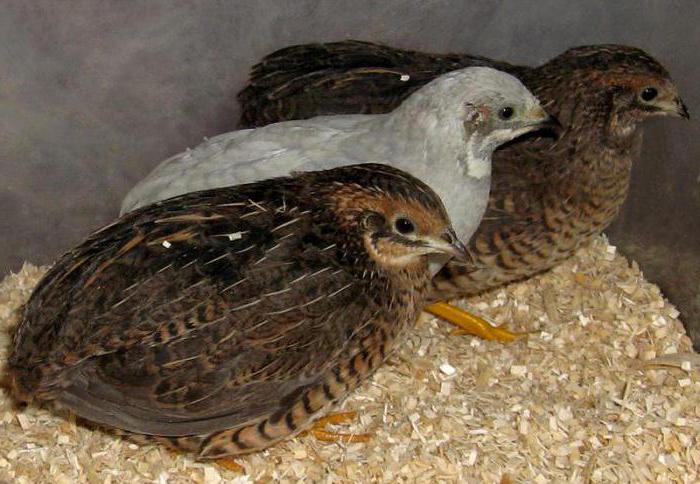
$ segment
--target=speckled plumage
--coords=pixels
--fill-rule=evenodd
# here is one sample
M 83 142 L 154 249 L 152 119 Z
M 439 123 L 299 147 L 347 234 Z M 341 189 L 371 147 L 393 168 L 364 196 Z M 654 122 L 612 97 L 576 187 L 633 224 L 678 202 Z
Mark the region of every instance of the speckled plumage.
M 91 235 L 86 241 L 62 257 L 40 281 L 26 305 L 14 338 L 8 367 L 13 394 L 21 400 L 52 401 L 87 419 L 116 429 L 146 435 L 205 459 L 262 449 L 305 428 L 365 379 L 383 362 L 401 333 L 413 325 L 430 288 L 430 263 L 435 256 L 444 263 L 451 256 L 465 255 L 438 197 L 424 183 L 388 166 L 366 164 L 184 195 L 133 212 Z M 416 227 L 413 235 L 398 234 L 393 217 L 408 217 Z
M 549 119 L 536 100 L 513 76 L 488 68 L 470 68 L 445 74 L 413 93 L 392 113 L 379 115 L 318 117 L 311 120 L 281 123 L 254 130 L 228 133 L 212 138 L 194 149 L 165 160 L 129 192 L 122 205 L 123 212 L 150 202 L 191 191 L 238 183 L 244 183 L 286 174 L 295 169 L 321 169 L 361 162 L 378 162 L 390 164 L 410 173 L 430 185 L 443 200 L 452 219 L 460 222 L 455 227 L 460 238 L 467 240 L 476 228 L 485 209 L 488 198 L 492 151 L 499 145 L 523 133 L 539 127 Z M 513 107 L 515 113 L 507 120 L 500 119 L 497 112 L 505 106 Z
M 435 279 L 441 298 L 472 294 L 544 271 L 571 256 L 576 249 L 606 228 L 615 217 L 627 194 L 631 166 L 641 147 L 641 133 L 637 124 L 650 115 L 669 114 L 687 117 L 687 112 L 666 70 L 654 59 L 640 49 L 617 45 L 585 46 L 571 49 L 539 67 L 519 66 L 467 54 L 433 54 L 403 50 L 366 42 L 349 41 L 336 43 L 293 46 L 271 54 L 253 69 L 250 84 L 238 95 L 242 106 L 241 127 L 260 126 L 267 123 L 333 113 L 379 113 L 389 111 L 426 82 L 449 71 L 470 66 L 490 66 L 514 74 L 540 99 L 544 107 L 565 126 L 558 139 L 532 137 L 514 142 L 496 151 L 493 158 L 492 186 L 487 211 L 469 246 L 475 262 L 468 266 L 451 264 Z M 657 89 L 658 95 L 650 102 L 644 102 L 640 92 L 649 85 Z

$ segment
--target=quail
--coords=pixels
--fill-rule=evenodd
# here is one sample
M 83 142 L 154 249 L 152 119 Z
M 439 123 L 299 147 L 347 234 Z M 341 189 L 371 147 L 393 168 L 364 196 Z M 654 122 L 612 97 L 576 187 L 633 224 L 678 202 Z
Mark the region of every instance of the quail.
M 398 169 L 378 164 L 362 164 L 186 194 L 133 211 L 93 234 L 58 260 L 37 286 L 26 305 L 13 339 L 8 371 L 13 395 L 20 401 L 33 401 L 60 406 L 91 422 L 160 442 L 206 459 L 257 451 L 299 433 L 372 374 L 414 323 L 428 293 L 432 276 L 448 259 L 467 257 L 440 200 L 428 186 Z
M 546 271 L 572 255 L 577 249 L 610 225 L 627 195 L 632 163 L 641 150 L 641 122 L 652 115 L 690 117 L 665 67 L 641 49 L 620 45 L 595 45 L 572 48 L 538 67 L 523 66 L 467 54 L 434 54 L 398 49 L 368 42 L 350 41 L 294 46 L 270 54 L 254 67 L 248 86 L 238 95 L 242 110 L 240 126 L 247 127 L 326 114 L 379 113 L 389 112 L 435 77 L 470 66 L 490 66 L 517 76 L 540 100 L 543 106 L 564 125 L 558 136 L 526 136 L 494 152 L 491 193 L 485 214 L 468 247 L 473 259 L 469 264 L 450 263 L 434 280 L 436 297 L 447 299 L 472 295 Z M 480 325 L 484 336 L 510 340 L 513 334 L 489 331 L 487 325 Z M 455 313 L 447 306 L 440 315 Z M 455 225 L 461 221 L 453 215 Z

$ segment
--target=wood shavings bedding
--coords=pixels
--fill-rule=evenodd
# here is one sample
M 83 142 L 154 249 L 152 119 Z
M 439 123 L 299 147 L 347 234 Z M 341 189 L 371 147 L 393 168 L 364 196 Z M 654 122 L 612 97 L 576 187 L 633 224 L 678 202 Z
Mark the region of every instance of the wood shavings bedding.
M 645 281 L 635 263 L 629 263 L 601 238 L 563 265 L 546 274 L 460 303 L 499 324 L 506 323 L 510 329 L 530 332 L 528 339 L 504 344 L 451 335 L 447 324 L 426 318 L 374 378 L 344 402 L 341 409 L 359 412 L 354 424 L 335 426 L 338 432 L 372 433 L 369 444 L 326 444 L 304 436 L 238 460 L 247 473 L 240 475 L 216 464 L 198 462 L 155 446 L 139 446 L 33 406 L 18 413 L 5 393 L 0 394 L 0 481 L 24 484 L 43 482 L 158 483 L 279 482 L 391 482 L 697 482 L 700 478 L 700 363 L 673 306 L 666 302 L 657 287 Z M 29 264 L 0 283 L 0 362 L 5 365 L 11 329 L 17 323 L 17 308 L 25 301 L 44 270 Z

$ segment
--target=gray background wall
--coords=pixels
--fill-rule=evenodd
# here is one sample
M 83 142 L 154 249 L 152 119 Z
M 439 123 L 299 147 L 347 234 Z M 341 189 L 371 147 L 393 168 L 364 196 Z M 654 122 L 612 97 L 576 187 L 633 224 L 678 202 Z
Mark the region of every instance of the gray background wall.
M 45 264 L 116 215 L 121 197 L 160 160 L 210 136 L 233 129 L 237 116 L 235 93 L 243 86 L 249 67 L 264 54 L 289 44 L 355 38 L 432 51 L 466 51 L 522 63 L 539 63 L 574 45 L 609 42 L 637 45 L 649 51 L 668 67 L 695 119 L 700 113 L 700 1 L 675 1 L 558 1 L 336 0 L 314 1 L 118 1 L 96 0 L 48 1 L 4 0 L 0 10 L 0 275 L 19 268 L 24 260 Z M 660 119 L 648 124 L 643 158 L 635 168 L 632 193 L 622 216 L 610 234 L 687 313 L 686 320 L 700 318 L 700 124 Z

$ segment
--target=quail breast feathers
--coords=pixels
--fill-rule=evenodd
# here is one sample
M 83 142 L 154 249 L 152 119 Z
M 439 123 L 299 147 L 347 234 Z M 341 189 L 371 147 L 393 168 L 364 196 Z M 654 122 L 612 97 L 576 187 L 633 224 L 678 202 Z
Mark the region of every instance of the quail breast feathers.
M 9 370 L 14 395 L 20 400 L 54 402 L 97 424 L 144 435 L 207 458 L 259 450 L 300 431 L 370 375 L 387 356 L 399 335 L 413 324 L 425 300 L 431 277 L 429 263 L 465 255 L 439 199 L 426 184 L 388 166 L 365 164 L 183 195 L 137 210 L 92 234 L 85 242 L 63 256 L 42 279 L 27 303 L 14 337 Z

